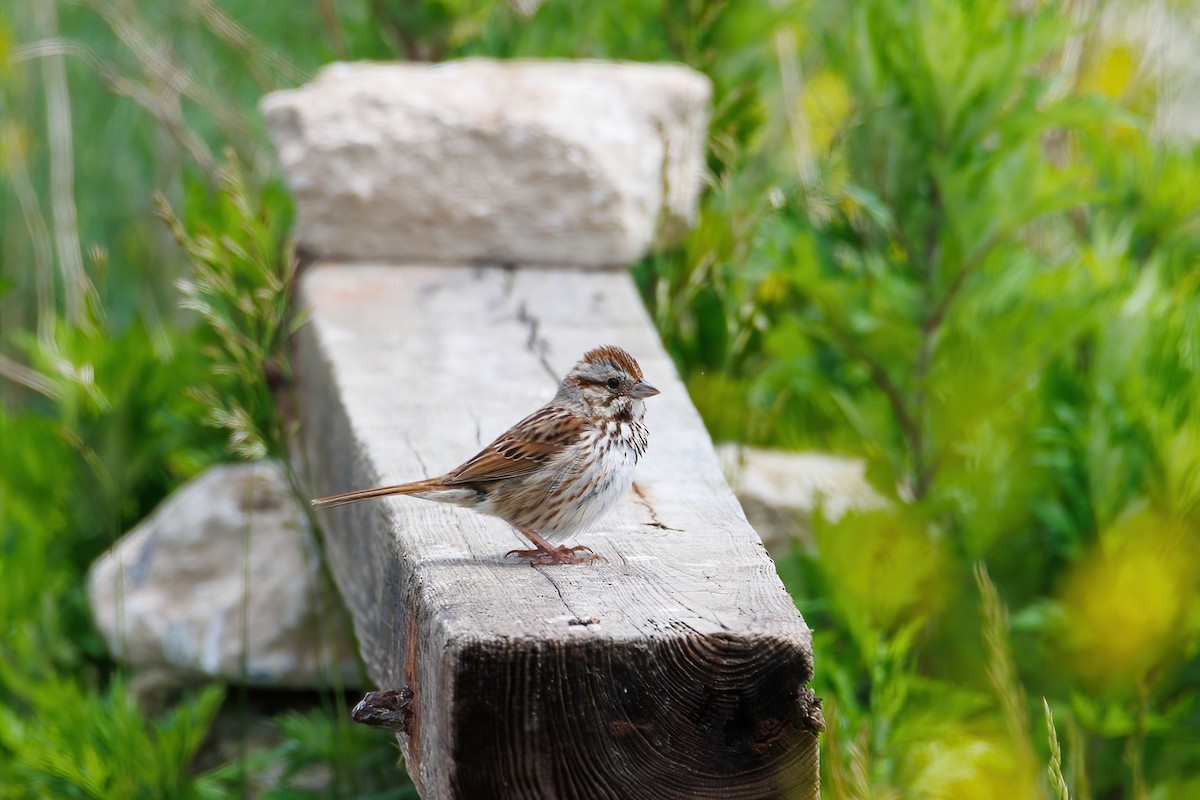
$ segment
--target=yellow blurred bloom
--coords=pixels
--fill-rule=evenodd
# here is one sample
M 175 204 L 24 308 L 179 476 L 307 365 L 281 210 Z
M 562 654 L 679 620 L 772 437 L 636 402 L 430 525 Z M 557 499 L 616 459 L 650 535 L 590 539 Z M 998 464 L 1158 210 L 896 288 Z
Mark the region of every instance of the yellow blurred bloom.
M 839 610 L 850 625 L 890 634 L 905 624 L 942 609 L 948 590 L 946 560 L 942 548 L 928 536 L 922 525 L 902 510 L 889 508 L 848 515 L 835 525 L 822 526 L 818 532 L 820 560 Z
M 1155 82 L 1140 74 L 1139 61 L 1141 56 L 1135 47 L 1120 44 L 1101 50 L 1084 64 L 1079 75 L 1077 88 L 1080 93 L 1097 93 L 1107 98 L 1118 101 L 1125 107 L 1141 114 L 1151 114 L 1156 104 L 1157 88 Z M 1114 122 L 1106 126 L 1108 136 L 1114 140 L 1114 144 L 1129 146 L 1136 144 L 1138 132 L 1136 128 L 1125 122 Z
M 764 305 L 773 305 L 782 301 L 787 295 L 788 281 L 780 272 L 772 272 L 757 286 L 757 296 L 760 303 Z
M 805 83 L 802 102 L 804 114 L 808 121 L 810 141 L 814 152 L 822 155 L 827 152 L 840 130 L 851 108 L 851 100 L 849 90 L 840 76 L 828 70 L 822 70 L 812 75 Z
M 28 140 L 23 127 L 16 121 L 10 120 L 0 124 L 0 173 L 3 173 L 3 165 L 11 161 L 16 162 L 23 162 L 27 159 L 28 147 Z
M 913 771 L 908 785 L 912 797 L 934 800 L 1007 800 L 1011 798 L 1031 798 L 1040 796 L 1036 779 L 1031 769 L 1034 765 L 1024 764 L 1017 750 L 1000 731 L 973 730 L 970 726 L 956 726 L 950 723 L 943 737 L 911 745 L 906 769 Z
M 1134 52 L 1127 46 L 1117 45 L 1097 53 L 1097 57 L 1090 59 L 1081 71 L 1078 82 L 1079 89 L 1084 93 L 1097 92 L 1109 98 L 1119 99 L 1128 91 L 1136 75 L 1137 65 Z
M 0 75 L 7 73 L 10 65 L 12 36 L 10 28 L 5 25 L 3 18 L 0 18 Z
M 1179 654 L 1187 638 L 1194 634 L 1194 625 L 1187 624 L 1197 588 L 1196 532 L 1187 530 L 1183 525 L 1147 508 L 1130 515 L 1105 532 L 1096 548 L 1069 571 L 1061 592 L 1067 627 L 1063 643 L 1069 669 L 1093 687 L 1119 691 L 1133 689 L 1149 677 L 1150 673 Z

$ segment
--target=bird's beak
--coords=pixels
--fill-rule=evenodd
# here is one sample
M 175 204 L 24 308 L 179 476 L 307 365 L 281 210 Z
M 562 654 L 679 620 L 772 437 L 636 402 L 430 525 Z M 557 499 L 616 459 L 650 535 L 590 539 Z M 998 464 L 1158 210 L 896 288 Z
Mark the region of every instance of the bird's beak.
M 640 378 L 634 385 L 628 393 L 631 397 L 640 399 L 650 397 L 659 394 L 659 390 Z

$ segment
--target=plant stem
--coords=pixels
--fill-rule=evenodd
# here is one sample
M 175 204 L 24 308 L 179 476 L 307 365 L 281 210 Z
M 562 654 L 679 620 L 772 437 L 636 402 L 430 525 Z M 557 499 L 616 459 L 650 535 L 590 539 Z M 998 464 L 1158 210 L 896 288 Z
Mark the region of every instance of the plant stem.
M 852 335 L 829 316 L 827 322 L 830 330 L 838 342 L 851 356 L 859 361 L 867 368 L 872 380 L 884 394 L 900 426 L 903 438 L 911 454 L 917 454 L 922 448 L 922 432 L 915 418 L 912 414 L 903 393 L 880 363 L 859 346 Z
M 73 325 L 87 327 L 85 310 L 91 287 L 84 270 L 79 240 L 77 214 L 74 196 L 74 152 L 70 95 L 62 54 L 46 57 L 42 64 L 42 73 L 45 90 L 47 136 L 49 143 L 53 229 L 60 271 L 62 275 L 67 319 Z M 57 0 L 43 0 L 35 5 L 39 32 L 44 39 L 54 39 L 58 34 Z
M 332 0 L 318 0 L 318 6 L 324 26 L 332 48 L 339 59 L 346 60 L 349 56 L 336 11 Z
M 1026 694 L 1020 679 L 1008 637 L 1010 628 L 1007 610 L 983 562 L 979 561 L 974 564 L 974 576 L 980 595 L 984 626 L 984 638 L 987 655 L 987 676 L 1000 706 L 1005 724 L 1022 765 L 1032 770 L 1037 762 L 1031 738 L 1031 725 L 1026 705 Z
M 949 308 L 961 289 L 968 275 L 972 270 L 972 265 L 967 264 L 962 267 L 951 284 L 921 325 L 921 338 L 914 367 L 915 386 L 913 403 L 916 417 L 920 419 L 925 401 L 924 385 L 935 353 L 942 326 Z M 923 429 L 919 429 L 917 438 L 920 448 L 913 453 L 915 474 L 914 497 L 920 500 L 927 494 L 941 459 L 930 455 L 926 450 L 927 444 Z
M 1047 700 L 1043 696 L 1043 705 L 1048 734 L 1050 757 L 1048 768 L 1049 780 L 1056 800 L 1071 800 L 1069 788 L 1062 770 L 1062 755 L 1052 712 Z
M 1144 678 L 1139 685 L 1139 691 L 1135 713 L 1135 727 L 1133 733 L 1126 739 L 1125 759 L 1130 771 L 1131 787 L 1130 800 L 1146 800 L 1147 796 L 1144 771 L 1144 749 L 1147 725 L 1149 691 L 1147 682 Z

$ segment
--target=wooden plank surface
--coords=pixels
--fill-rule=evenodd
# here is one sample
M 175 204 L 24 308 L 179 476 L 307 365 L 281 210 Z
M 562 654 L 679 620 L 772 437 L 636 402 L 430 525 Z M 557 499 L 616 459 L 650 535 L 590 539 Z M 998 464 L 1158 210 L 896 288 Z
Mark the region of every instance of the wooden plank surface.
M 467 459 L 510 425 L 549 399 L 565 371 L 589 348 L 610 342 L 629 349 L 662 394 L 647 401 L 651 446 L 636 475 L 635 490 L 609 518 L 576 538 L 608 561 L 578 565 L 534 566 L 503 554 L 528 544 L 504 523 L 466 510 L 406 497 L 373 500 L 321 513 L 332 570 L 350 609 L 371 678 L 383 689 L 406 691 L 402 747 L 423 798 L 712 797 L 817 797 L 816 703 L 805 686 L 812 676 L 811 636 L 722 475 L 711 442 L 626 273 L 531 269 L 317 264 L 303 275 L 300 302 L 313 316 L 297 338 L 298 401 L 313 496 L 440 474 Z

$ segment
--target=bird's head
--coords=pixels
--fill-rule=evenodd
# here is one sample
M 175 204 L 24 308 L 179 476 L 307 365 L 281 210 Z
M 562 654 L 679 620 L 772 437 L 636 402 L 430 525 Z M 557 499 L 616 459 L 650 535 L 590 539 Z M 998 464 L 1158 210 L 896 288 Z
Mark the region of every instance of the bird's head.
M 560 396 L 578 397 L 592 414 L 608 418 L 631 421 L 641 419 L 644 412 L 644 399 L 660 393 L 645 380 L 640 366 L 628 352 L 618 346 L 606 345 L 588 351 L 566 376 L 560 389 Z

